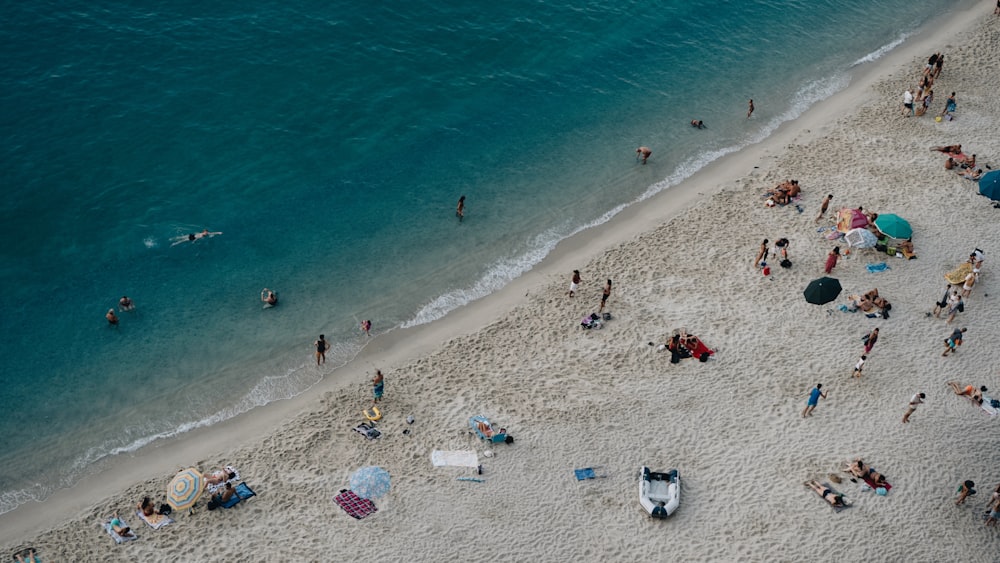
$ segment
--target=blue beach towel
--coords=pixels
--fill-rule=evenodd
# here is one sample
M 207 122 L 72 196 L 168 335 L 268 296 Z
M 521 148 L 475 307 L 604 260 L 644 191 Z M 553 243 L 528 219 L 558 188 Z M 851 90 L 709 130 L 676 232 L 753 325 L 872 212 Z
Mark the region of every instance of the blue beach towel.
M 255 492 L 250 489 L 246 483 L 240 483 L 235 488 L 234 495 L 227 502 L 219 505 L 224 508 L 231 508 L 243 500 L 245 500 L 255 496 Z
M 869 273 L 874 273 L 881 272 L 886 270 L 891 269 L 885 262 L 874 264 L 867 264 L 866 267 Z
M 595 471 L 600 467 L 588 467 L 590 468 L 574 469 L 574 473 L 578 481 L 599 478 L 604 478 L 608 476 L 604 474 L 599 474 Z

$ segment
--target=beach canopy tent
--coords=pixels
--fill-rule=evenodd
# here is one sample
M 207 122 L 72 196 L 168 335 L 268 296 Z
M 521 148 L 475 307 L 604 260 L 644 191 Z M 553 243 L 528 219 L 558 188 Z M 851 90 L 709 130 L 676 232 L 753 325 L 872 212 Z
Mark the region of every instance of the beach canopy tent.
M 383 468 L 376 466 L 367 466 L 359 469 L 351 475 L 349 483 L 350 488 L 358 497 L 368 499 L 380 498 L 389 492 L 390 488 L 390 474 Z
M 201 473 L 196 468 L 189 468 L 180 472 L 173 478 L 168 486 L 166 502 L 175 510 L 180 510 L 191 508 L 197 501 L 200 497 L 204 489 L 205 482 Z
M 866 228 L 857 228 L 846 233 L 845 239 L 849 246 L 853 248 L 873 248 L 877 243 L 877 237 Z
M 835 300 L 842 290 L 841 284 L 838 279 L 829 277 L 824 277 L 813 280 L 804 291 L 804 296 L 807 302 L 819 305 L 825 304 Z
M 837 230 L 843 233 L 846 233 L 856 228 L 861 228 L 867 226 L 869 222 L 867 218 L 861 210 L 845 208 L 838 211 Z
M 991 200 L 1000 201 L 1000 170 L 995 170 L 981 176 L 979 182 L 979 193 L 991 199 Z
M 874 224 L 880 231 L 891 238 L 904 240 L 909 239 L 912 235 L 912 228 L 906 220 L 899 216 L 891 213 L 881 214 L 875 219 Z

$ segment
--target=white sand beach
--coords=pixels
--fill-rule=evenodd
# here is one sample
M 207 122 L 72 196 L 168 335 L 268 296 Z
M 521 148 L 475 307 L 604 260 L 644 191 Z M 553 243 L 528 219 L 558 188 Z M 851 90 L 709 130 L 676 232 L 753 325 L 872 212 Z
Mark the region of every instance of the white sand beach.
M 354 361 L 305 394 L 147 449 L 67 491 L 0 516 L 0 543 L 8 554 L 31 545 L 43 561 L 338 561 L 374 558 L 384 561 L 619 561 L 649 558 L 676 561 L 1000 561 L 1000 529 L 985 527 L 981 516 L 1000 477 L 1000 419 L 950 391 L 947 380 L 985 386 L 1000 397 L 1000 234 L 1000 210 L 978 192 L 978 184 L 943 168 L 945 157 L 930 146 L 960 144 L 982 164 L 1000 169 L 1000 19 L 983 3 L 927 29 L 855 77 L 850 87 L 786 125 L 764 142 L 718 161 L 689 180 L 564 243 L 540 266 L 500 292 L 429 325 L 380 336 Z M 833 269 L 844 290 L 832 304 L 809 305 L 801 293 L 810 280 L 822 276 L 825 257 L 836 242 L 825 239 L 835 209 L 857 207 L 905 217 L 913 227 L 916 260 L 905 260 L 871 250 L 854 250 Z M 135 518 L 135 503 L 146 494 L 158 501 L 175 471 L 192 466 L 208 471 L 232 463 L 258 495 L 231 509 L 178 514 L 175 523 L 153 531 Z M 331 501 L 355 469 L 368 465 L 382 466 L 392 474 L 392 488 L 372 516 L 355 521 Z M 944 288 L 943 275 L 965 261 L 975 247 L 986 251 L 981 278 L 952 325 L 928 315 Z M 637 503 L 641 466 L 681 472 L 681 504 L 669 520 L 652 520 Z M 902 91 L 916 85 L 928 55 L 937 50 L 948 56 L 928 116 L 902 117 Z M 371 401 L 371 377 L 376 367 L 387 375 L 380 438 L 371 442 L 352 430 Z M 718 351 L 707 363 L 688 358 L 675 365 L 659 345 L 680 327 Z M 848 296 L 875 288 L 893 304 L 888 320 L 838 310 Z M 768 278 L 751 265 L 761 241 L 790 238 L 791 269 L 774 266 Z M 884 496 L 863 490 L 841 468 L 859 456 L 887 477 L 893 488 Z M 469 432 L 468 417 L 483 413 L 516 438 L 513 444 L 485 444 Z M 139 540 L 117 546 L 96 523 L 116 510 L 137 529 Z M 802 482 L 813 479 L 829 483 L 833 473 L 852 507 L 837 513 Z M 431 466 L 432 450 L 476 450 L 483 470 Z M 762 193 L 791 177 L 804 186 L 800 204 L 767 208 Z M 597 309 L 606 279 L 615 282 L 606 310 L 614 317 L 600 330 L 581 330 L 580 318 Z M 859 380 L 850 375 L 863 349 L 861 337 L 876 326 L 882 332 Z M 957 353 L 943 358 L 944 340 L 956 326 L 969 329 Z M 829 392 L 809 419 L 800 415 L 816 382 Z M 958 92 L 956 120 L 934 121 L 950 91 Z M 956 507 L 956 487 L 972 479 L 980 493 Z M 599 466 L 607 477 L 577 482 L 572 469 Z M 927 394 L 907 425 L 900 422 L 912 394 Z M 814 222 L 823 195 L 835 195 L 826 220 Z M 575 298 L 566 295 L 573 269 L 584 278 Z M 890 269 L 871 274 L 865 266 L 881 262 Z

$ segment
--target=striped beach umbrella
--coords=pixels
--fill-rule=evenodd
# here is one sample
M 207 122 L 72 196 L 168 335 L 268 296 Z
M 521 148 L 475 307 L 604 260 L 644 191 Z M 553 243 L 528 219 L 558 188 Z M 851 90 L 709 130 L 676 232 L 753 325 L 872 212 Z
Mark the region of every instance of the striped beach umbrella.
M 167 493 L 167 502 L 174 510 L 183 510 L 192 507 L 200 497 L 204 489 L 204 479 L 201 473 L 195 468 L 188 468 L 178 473 L 172 480 L 168 486 Z

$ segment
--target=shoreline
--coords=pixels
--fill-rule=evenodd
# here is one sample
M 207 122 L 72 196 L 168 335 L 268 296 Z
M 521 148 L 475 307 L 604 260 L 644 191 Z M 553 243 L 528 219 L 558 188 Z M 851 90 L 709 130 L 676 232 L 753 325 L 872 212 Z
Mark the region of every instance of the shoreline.
M 325 374 L 322 381 L 297 397 L 268 404 L 211 427 L 198 429 L 178 438 L 147 446 L 132 456 L 112 462 L 107 470 L 83 479 L 70 489 L 58 491 L 42 502 L 29 503 L 0 516 L 0 543 L 8 544 L 29 533 L 47 529 L 45 523 L 75 519 L 97 501 L 121 494 L 124 489 L 138 482 L 163 479 L 175 467 L 185 466 L 257 444 L 277 432 L 276 428 L 295 423 L 300 412 L 314 410 L 326 401 L 326 395 L 342 393 L 368 378 L 358 372 L 367 371 L 374 360 L 388 374 L 445 346 L 456 339 L 482 331 L 524 303 L 524 296 L 540 296 L 553 282 L 561 286 L 568 273 L 583 263 L 592 263 L 615 249 L 660 228 L 721 193 L 750 184 L 775 171 L 775 162 L 790 144 L 804 145 L 830 132 L 842 114 L 852 114 L 869 99 L 872 85 L 891 76 L 900 68 L 946 40 L 957 37 L 986 12 L 973 7 L 936 30 L 931 22 L 881 59 L 863 66 L 854 73 L 849 87 L 813 107 L 797 119 L 783 124 L 766 140 L 719 159 L 680 184 L 638 204 L 633 204 L 607 222 L 561 242 L 543 261 L 499 291 L 449 313 L 441 320 L 409 329 L 397 329 L 372 340 L 350 364 Z M 819 188 L 812 188 L 807 212 L 813 212 Z

